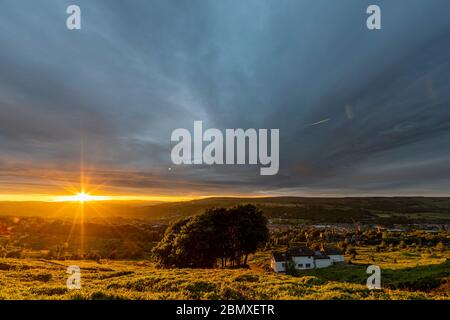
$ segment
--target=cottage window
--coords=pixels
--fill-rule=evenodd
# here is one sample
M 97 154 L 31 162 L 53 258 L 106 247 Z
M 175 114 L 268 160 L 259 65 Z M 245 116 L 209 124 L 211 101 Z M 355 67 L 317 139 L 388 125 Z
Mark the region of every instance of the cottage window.
M 308 262 L 306 265 L 306 268 L 310 268 L 311 266 L 310 262 L 309 264 Z
M 303 264 L 298 264 L 298 266 L 299 268 L 303 268 Z

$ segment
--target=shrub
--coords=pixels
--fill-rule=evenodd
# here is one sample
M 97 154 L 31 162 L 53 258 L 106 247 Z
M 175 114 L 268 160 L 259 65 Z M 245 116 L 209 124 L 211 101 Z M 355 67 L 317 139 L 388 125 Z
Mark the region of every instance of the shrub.
M 325 281 L 314 276 L 304 276 L 300 278 L 299 277 L 299 282 L 300 282 L 304 284 L 313 285 L 321 285 L 325 283 Z
M 259 276 L 250 274 L 245 274 L 235 277 L 234 280 L 236 282 L 258 282 L 259 280 Z
M 441 251 L 439 252 L 444 252 L 445 250 L 445 246 L 443 242 L 442 241 L 440 242 L 436 245 L 436 250 Z
M 185 287 L 185 288 L 189 293 L 191 298 L 195 299 L 199 299 L 202 297 L 203 293 L 209 292 L 213 292 L 217 289 L 217 285 L 215 283 L 204 281 L 193 281 L 195 282 L 188 283 Z
M 38 274 L 33 277 L 33 279 L 39 281 L 43 282 L 47 282 L 51 280 L 52 278 L 52 274 L 48 273 L 40 273 L 42 274 Z
M 220 298 L 224 300 L 243 300 L 247 299 L 240 291 L 232 288 L 228 286 L 225 286 L 221 288 L 220 293 Z
M 92 293 L 91 292 L 90 299 L 93 300 L 121 300 L 122 298 L 120 296 L 103 292 L 104 291 L 96 291 Z
M 0 263 L 0 270 L 7 271 L 13 268 L 12 266 L 6 263 Z
M 41 287 L 35 287 L 31 289 L 31 292 L 40 295 L 46 295 L 50 296 L 55 295 L 62 295 L 66 293 L 68 291 L 66 287 L 56 287 L 48 286 L 45 286 Z

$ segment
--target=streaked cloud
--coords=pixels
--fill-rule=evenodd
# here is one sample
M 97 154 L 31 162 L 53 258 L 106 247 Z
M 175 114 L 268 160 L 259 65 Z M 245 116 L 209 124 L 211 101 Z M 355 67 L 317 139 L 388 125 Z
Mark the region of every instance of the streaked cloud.
M 79 0 L 83 21 L 81 31 L 70 32 L 65 29 L 66 8 L 72 1 L 3 0 L 0 15 L 0 177 L 3 192 L 56 192 L 63 182 L 77 183 L 81 152 L 93 182 L 115 193 L 158 194 L 300 194 L 448 194 L 450 143 L 450 21 L 445 13 L 450 6 L 447 0 L 376 1 L 383 9 L 382 31 L 368 31 L 364 24 L 366 6 L 374 1 L 291 0 L 281 2 L 266 0 L 230 1 L 114 0 Z M 170 161 L 170 133 L 177 128 L 191 128 L 194 120 L 202 120 L 207 128 L 280 128 L 280 173 L 273 177 L 260 177 L 256 166 L 192 166 L 174 167 Z

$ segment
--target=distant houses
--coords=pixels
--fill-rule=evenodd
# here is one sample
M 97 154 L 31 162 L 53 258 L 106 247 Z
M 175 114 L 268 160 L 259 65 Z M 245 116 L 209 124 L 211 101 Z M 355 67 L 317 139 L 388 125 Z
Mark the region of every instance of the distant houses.
M 335 264 L 344 263 L 344 255 L 340 250 L 333 248 L 325 248 L 315 251 L 306 247 L 296 247 L 294 248 L 288 248 L 286 252 L 273 252 L 271 259 L 271 268 L 277 273 L 286 272 L 287 263 L 292 263 L 296 270 L 302 270 L 318 268 L 325 268 Z

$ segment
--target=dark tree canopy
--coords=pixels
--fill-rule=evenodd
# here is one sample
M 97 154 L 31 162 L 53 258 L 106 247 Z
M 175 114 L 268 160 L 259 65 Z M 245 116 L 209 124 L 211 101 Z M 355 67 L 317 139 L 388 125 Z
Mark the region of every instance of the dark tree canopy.
M 222 266 L 227 266 L 229 262 L 233 266 L 240 266 L 247 263 L 248 255 L 256 252 L 258 246 L 267 241 L 269 236 L 267 225 L 267 219 L 263 216 L 262 212 L 252 205 L 244 205 L 227 209 L 221 208 L 209 209 L 203 214 L 179 220 L 169 227 L 160 243 L 156 246 L 153 252 L 158 261 L 162 266 L 189 267 L 213 267 L 220 258 Z

